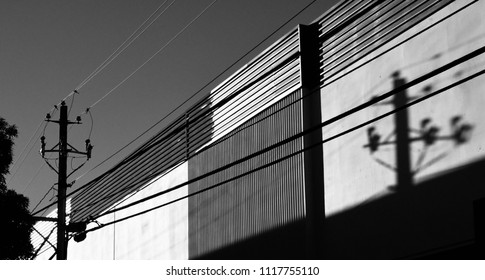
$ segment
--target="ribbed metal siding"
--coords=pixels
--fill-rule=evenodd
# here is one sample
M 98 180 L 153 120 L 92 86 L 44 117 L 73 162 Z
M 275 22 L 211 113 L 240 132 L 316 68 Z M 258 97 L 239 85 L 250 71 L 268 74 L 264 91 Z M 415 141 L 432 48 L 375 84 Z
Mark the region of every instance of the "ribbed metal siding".
M 295 29 L 270 47 L 240 70 L 227 79 L 211 92 L 211 101 L 213 105 L 214 139 L 218 139 L 264 109 L 275 103 L 286 95 L 300 87 L 300 63 L 298 49 L 299 40 L 297 30 Z
M 84 190 L 75 195 L 72 200 L 72 219 L 76 221 L 83 220 L 91 216 L 95 216 L 112 207 L 144 187 L 162 174 L 169 171 L 183 163 L 195 151 L 210 141 L 212 132 L 212 112 L 209 98 L 207 96 L 183 115 L 179 117 L 164 129 L 151 138 L 123 160 L 108 171 L 84 186 Z
M 318 23 L 320 27 L 321 47 L 321 73 L 326 81 L 332 80 L 347 68 L 410 28 L 452 2 L 451 0 L 446 1 L 434 0 L 422 0 L 410 1 L 406 0 L 396 1 L 380 1 L 349 1 L 339 7 L 334 16 L 322 18 Z
M 278 163 L 189 198 L 189 258 L 196 258 L 213 251 L 303 218 L 305 214 L 303 176 L 303 156 L 300 154 Z M 302 128 L 301 95 L 301 91 L 297 91 L 245 123 L 221 142 L 206 150 L 189 161 L 189 178 L 193 178 L 259 151 L 271 145 L 301 132 Z M 196 192 L 273 161 L 301 149 L 303 140 L 299 139 L 252 159 L 190 185 L 189 193 Z
M 300 86 L 298 42 L 298 33 L 295 29 L 270 47 L 240 70 L 220 84 L 211 94 L 203 98 L 193 106 L 183 115 L 179 117 L 113 168 L 87 184 L 84 191 L 77 194 L 73 199 L 73 220 L 83 220 L 101 213 L 148 184 L 160 175 L 179 165 L 201 148 L 211 141 L 220 138 L 250 118 L 276 102 Z

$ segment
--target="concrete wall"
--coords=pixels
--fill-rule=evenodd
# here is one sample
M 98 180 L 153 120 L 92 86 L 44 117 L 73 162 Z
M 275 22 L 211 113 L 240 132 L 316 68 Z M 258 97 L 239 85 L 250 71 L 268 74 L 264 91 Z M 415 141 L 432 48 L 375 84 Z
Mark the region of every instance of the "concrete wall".
M 80 243 L 69 242 L 68 259 L 188 259 L 188 199 L 182 200 L 139 216 L 105 227 L 93 232 L 88 233 L 86 240 Z M 188 180 L 187 162 L 159 177 L 146 187 L 124 200 L 119 207 L 182 183 Z M 163 204 L 184 196 L 188 194 L 186 186 L 167 194 L 118 212 L 103 217 L 97 220 L 101 224 L 120 219 Z M 91 223 L 89 227 L 95 227 L 97 224 Z
M 409 148 L 412 170 L 422 167 L 413 177 L 414 184 L 407 188 L 411 192 L 396 192 L 397 173 L 403 170 L 393 170 L 396 166 L 396 145 L 380 146 L 378 151 L 372 153 L 362 146 L 368 143 L 367 129 L 373 125 L 383 140 L 395 141 L 396 122 L 394 114 L 324 144 L 325 194 L 329 253 L 331 257 L 340 258 L 371 256 L 377 258 L 402 257 L 416 253 L 473 239 L 472 201 L 485 194 L 478 186 L 467 180 L 454 180 L 454 186 L 430 184 L 431 180 L 452 172 L 457 167 L 465 168 L 468 164 L 485 159 L 485 125 L 485 113 L 483 109 L 485 105 L 485 77 L 479 77 L 413 106 L 407 110 L 411 137 L 418 137 L 422 119 L 429 118 L 432 124 L 440 128 L 439 136 L 452 135 L 450 122 L 453 117 L 460 116 L 463 122 L 473 125 L 473 132 L 469 141 L 460 145 L 448 140 L 439 140 L 434 144 L 427 147 L 420 141 L 413 141 Z M 394 88 L 392 74 L 398 71 L 401 79 L 410 81 L 485 45 L 485 3 L 481 1 L 456 1 L 365 57 L 343 72 L 340 79 L 327 81 L 321 91 L 322 105 L 322 120 L 325 121 Z M 485 54 L 471 60 L 408 89 L 407 96 L 411 99 L 420 97 L 445 87 L 482 69 L 485 64 Z M 327 139 L 393 109 L 390 98 L 323 128 L 323 138 Z M 370 204 L 383 206 L 359 221 L 349 215 L 357 216 L 360 208 L 364 214 Z M 472 2 L 476 3 L 440 23 L 436 22 Z M 385 205 L 380 202 L 394 199 L 401 198 L 402 203 L 396 200 L 394 205 Z M 429 30 L 407 41 L 411 36 L 436 23 Z M 434 195 L 421 193 L 425 187 L 429 190 L 433 189 Z M 362 233 L 362 229 L 369 229 L 367 233 Z M 351 231 L 355 234 L 339 234 Z M 378 56 L 391 48 L 385 55 Z M 377 220 L 383 223 L 371 223 Z M 422 201 L 425 196 L 429 201 Z M 361 246 L 365 242 L 370 245 Z

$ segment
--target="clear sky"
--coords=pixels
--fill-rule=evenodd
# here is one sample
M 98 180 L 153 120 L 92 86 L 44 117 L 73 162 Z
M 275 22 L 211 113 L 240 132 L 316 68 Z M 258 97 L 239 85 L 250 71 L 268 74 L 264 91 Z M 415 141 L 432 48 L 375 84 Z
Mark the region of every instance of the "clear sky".
M 116 49 L 162 4 L 165 0 L 70 0 L 1 0 L 0 5 L 0 116 L 19 128 L 19 137 L 15 142 L 14 165 L 8 178 L 8 187 L 29 197 L 32 209 L 57 180 L 57 174 L 46 166 L 38 152 L 44 124 L 34 133 L 48 112 L 86 78 Z M 313 0 L 219 0 L 161 52 L 91 109 L 94 122 L 91 139 L 94 146 L 92 159 L 68 181 L 86 172 L 133 139 L 201 88 Z M 81 88 L 75 98 L 70 115 L 72 120 L 115 87 L 153 55 L 214 0 L 177 0 L 149 28 L 109 65 Z M 204 90 L 198 96 L 137 142 L 109 161 L 80 179 L 73 188 L 81 186 L 110 167 L 181 113 L 235 71 L 298 24 L 309 24 L 338 1 L 319 0 L 312 5 L 234 67 Z M 91 121 L 87 115 L 83 115 L 83 124 L 74 126 L 69 132 L 69 143 L 82 151 L 91 128 Z M 50 123 L 45 130 L 48 149 L 58 142 L 58 126 Z M 71 162 L 74 168 L 84 160 L 78 159 Z M 56 194 L 51 192 L 43 205 Z M 168 0 L 160 12 L 173 1 Z M 69 106 L 72 100 L 68 98 L 66 102 Z M 32 136 L 31 144 L 27 145 Z

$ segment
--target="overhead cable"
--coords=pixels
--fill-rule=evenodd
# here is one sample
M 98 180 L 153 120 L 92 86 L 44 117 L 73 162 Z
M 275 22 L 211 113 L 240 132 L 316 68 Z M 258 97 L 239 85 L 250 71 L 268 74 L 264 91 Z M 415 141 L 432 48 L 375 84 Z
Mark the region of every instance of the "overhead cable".
M 450 15 L 438 21 L 431 26 L 428 27 L 414 35 L 409 38 L 400 43 L 403 43 L 420 34 L 426 30 L 447 19 L 453 15 Z M 352 72 L 366 64 L 375 59 L 375 58 L 372 59 L 368 61 L 367 61 L 355 68 L 349 70 Z M 77 189 L 69 194 L 70 195 L 74 194 L 82 189 L 86 189 L 86 187 L 90 185 L 85 185 L 80 188 Z M 125 145 L 126 146 L 119 150 L 114 154 L 118 153 L 129 145 L 135 141 L 133 141 Z M 342 78 L 342 76 L 336 78 L 330 82 L 331 84 L 332 83 L 341 78 Z M 454 14 L 459 12 L 465 8 L 467 7 L 463 7 L 463 8 L 453 13 Z M 99 166 L 103 163 L 107 161 L 109 158 L 104 161 L 95 167 L 95 168 Z M 380 56 L 387 52 L 387 51 L 384 52 L 379 54 L 378 56 Z M 158 124 L 157 122 L 156 124 L 152 126 L 149 130 Z M 324 87 L 329 85 L 329 83 L 326 83 Z M 313 3 L 313 2 L 304 8 L 305 9 L 310 5 Z M 399 44 L 398 45 L 391 47 L 393 48 L 397 47 Z M 350 68 L 350 65 L 345 66 Z M 48 207 L 52 206 L 54 204 L 47 206 Z M 302 10 L 298 13 L 300 13 L 304 10 Z M 148 132 L 148 130 L 144 132 L 144 133 Z M 271 35 L 267 37 L 268 39 Z M 114 156 L 113 154 L 110 158 Z M 272 33 L 274 34 L 276 31 Z M 172 112 L 170 114 L 174 112 L 172 110 Z M 140 136 L 138 138 L 142 136 L 140 134 Z M 471 5 L 470 3 L 468 6 Z M 85 175 L 84 173 L 82 176 Z M 88 171 L 89 172 L 93 170 Z M 164 119 L 160 120 L 161 121 Z
M 116 49 L 113 52 L 109 57 L 105 60 L 87 77 L 76 87 L 77 90 L 81 89 L 85 85 L 106 67 L 127 48 L 140 36 L 162 15 L 177 1 L 173 0 L 162 12 L 157 15 L 152 19 L 150 19 L 158 13 L 158 12 L 168 0 L 165 0 L 142 24 Z M 150 22 L 147 24 L 148 20 Z
M 24 155 L 24 153 L 29 145 L 31 144 L 33 139 L 37 137 L 36 136 L 40 129 L 44 121 L 41 121 L 32 135 L 27 143 L 24 147 L 18 158 L 14 162 L 12 166 L 12 169 L 14 169 L 17 164 L 19 159 L 21 159 L 19 164 L 14 172 L 9 178 L 7 181 L 7 186 L 10 182 L 15 176 L 20 168 L 23 164 L 26 158 L 27 158 L 31 151 L 34 145 L 33 143 L 32 145 L 27 153 L 22 159 L 22 155 Z
M 199 18 L 214 4 L 219 0 L 214 0 L 202 11 L 183 28 L 163 46 L 143 63 L 130 74 L 114 87 L 103 96 L 95 102 L 90 106 L 87 108 L 92 108 L 107 97 L 108 96 L 115 90 L 125 82 L 129 79 L 149 62 L 156 56 L 161 52 L 168 46 L 180 35 L 189 27 Z
M 245 53 L 230 65 L 203 86 L 187 99 L 143 132 L 132 140 L 119 149 L 114 153 L 85 173 L 75 179 L 77 180 L 83 177 L 109 160 L 118 154 L 129 146 L 135 142 L 162 122 L 191 100 L 211 84 L 219 78 L 234 66 L 251 53 L 284 27 L 318 0 L 313 0 L 308 4 L 287 20 L 271 33 L 268 35 L 261 41 Z
M 333 34 L 334 32 L 333 30 L 338 30 L 342 29 L 338 26 L 337 26 L 333 28 L 332 29 L 329 33 Z M 143 178 L 141 182 L 148 182 L 151 180 L 150 177 L 146 177 L 148 178 Z M 226 100 L 224 100 L 224 102 L 222 101 L 216 105 L 212 106 L 210 106 L 214 108 L 223 103 L 225 103 Z M 153 143 L 149 145 L 163 145 L 160 143 L 153 142 Z M 203 149 L 211 147 L 213 145 L 209 145 L 205 147 Z M 104 197 L 111 197 L 115 194 L 111 194 L 107 196 Z M 117 183 L 115 182 L 110 181 L 109 180 L 109 184 Z M 322 86 L 324 87 L 329 85 L 329 83 L 327 83 Z M 148 156 L 150 157 L 146 159 L 149 160 L 152 157 L 154 156 Z M 85 190 L 84 192 L 89 189 L 90 188 L 85 188 Z M 335 82 L 337 80 L 333 80 L 331 83 Z M 118 190 L 121 191 L 125 189 L 125 188 Z M 100 195 L 102 194 L 97 193 L 96 195 Z M 91 202 L 87 204 L 89 205 L 92 204 Z M 104 184 L 108 183 L 108 182 L 103 182 Z M 340 79 L 342 77 L 340 77 L 336 79 Z M 368 61 L 364 63 L 364 64 L 369 62 Z M 354 69 L 350 70 L 353 71 L 354 71 Z M 131 157 L 133 154 L 129 156 Z M 123 176 L 121 177 L 125 177 L 127 176 Z M 381 54 L 377 55 L 380 56 Z M 155 161 L 158 161 L 158 157 L 157 160 Z M 122 181 L 125 182 L 126 184 L 126 181 Z M 236 94 L 237 93 L 233 94 L 236 95 Z M 116 194 L 118 192 L 117 190 Z M 443 20 L 445 20 L 444 18 Z M 374 57 L 373 59 L 375 59 Z M 139 175 L 138 177 L 140 177 Z M 82 208 L 84 208 L 83 206 Z M 136 155 L 136 152 L 135 153 Z M 162 159 L 163 161 L 163 158 Z
M 303 148 L 297 151 L 277 159 L 273 161 L 223 181 L 203 189 L 156 206 L 134 214 L 98 226 L 85 231 L 87 233 L 98 230 L 106 226 L 130 219 L 147 213 L 201 193 L 235 180 L 257 171 L 268 167 L 297 155 L 303 152 L 343 136 L 358 129 L 360 129 L 379 120 L 406 109 L 425 100 L 449 90 L 450 89 L 485 74 L 485 69 L 460 80 L 441 89 L 416 99 L 402 106 L 396 108 L 379 116 L 355 126 L 333 136 Z M 91 219 L 96 219 L 106 215 L 120 211 L 136 205 L 140 203 L 153 198 L 158 195 L 167 193 L 173 190 L 173 187 L 149 197 L 135 201 L 131 203 L 115 209 L 110 210 L 95 217 L 91 217 Z M 331 123 L 332 122 L 326 121 L 318 125 L 303 132 L 308 133 L 314 130 L 322 127 Z M 187 184 L 185 183 L 174 186 L 179 188 Z M 300 138 L 303 135 L 298 134 Z
M 340 120 L 360 111 L 379 102 L 437 75 L 462 63 L 484 53 L 485 51 L 485 46 L 484 46 L 447 64 L 429 72 L 403 85 L 393 89 L 388 92 L 352 108 L 313 127 L 303 131 L 275 144 L 269 146 L 257 152 L 234 161 L 221 167 L 189 180 L 183 183 L 146 197 L 116 209 L 116 211 L 122 210 L 167 193 L 210 176 L 262 154 L 281 146 L 316 130 Z M 467 81 L 477 77 L 483 74 L 485 70 L 481 71 L 433 93 L 414 100 L 420 102 L 431 97 L 432 96 L 445 91 L 452 87 L 456 86 Z M 113 213 L 114 209 L 103 213 L 102 216 Z M 416 102 L 410 102 L 404 108 L 416 104 Z M 372 119 L 373 122 L 383 118 L 382 115 L 377 118 Z M 389 112 L 383 115 L 388 116 Z M 325 142 L 330 141 L 326 138 Z M 335 139 L 333 137 L 328 139 Z

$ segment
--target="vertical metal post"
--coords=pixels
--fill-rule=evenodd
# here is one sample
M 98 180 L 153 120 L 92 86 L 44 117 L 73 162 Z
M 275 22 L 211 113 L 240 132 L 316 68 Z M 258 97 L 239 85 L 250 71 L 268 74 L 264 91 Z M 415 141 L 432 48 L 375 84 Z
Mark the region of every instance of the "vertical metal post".
M 67 132 L 68 120 L 67 107 L 63 101 L 60 108 L 59 131 L 59 159 L 58 182 L 58 210 L 57 233 L 57 260 L 67 260 L 67 249 L 66 226 L 66 209 L 67 167 Z
M 305 224 L 306 230 L 306 255 L 308 259 L 322 259 L 324 256 L 323 239 L 323 227 L 325 215 L 324 199 L 323 150 L 322 144 L 304 152 L 304 182 L 305 188 L 306 220 Z M 302 94 L 303 130 L 307 130 L 321 123 L 321 107 L 320 92 L 314 92 L 319 89 L 320 81 L 320 60 L 319 49 L 318 26 L 314 25 L 305 26 L 299 24 L 300 46 L 300 67 Z M 322 134 L 321 130 L 317 130 L 305 135 L 303 139 L 304 147 L 311 146 L 322 141 Z

